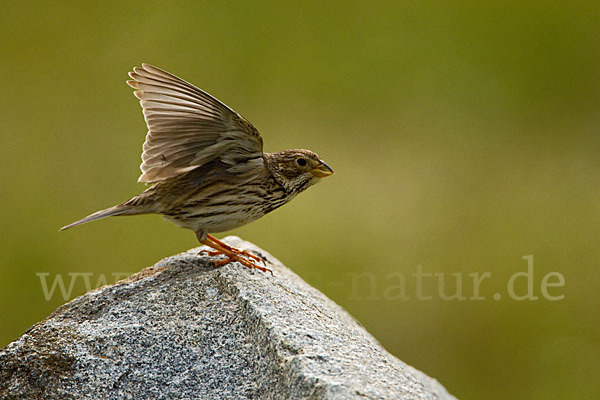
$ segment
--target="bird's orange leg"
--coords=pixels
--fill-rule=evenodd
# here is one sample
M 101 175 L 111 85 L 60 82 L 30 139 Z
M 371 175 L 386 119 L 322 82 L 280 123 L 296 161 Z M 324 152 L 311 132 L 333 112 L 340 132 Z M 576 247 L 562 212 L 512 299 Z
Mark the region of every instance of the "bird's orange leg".
M 258 262 L 261 262 L 266 265 L 265 260 L 251 253 L 246 250 L 240 250 L 230 246 L 211 235 L 207 235 L 207 239 L 213 243 L 217 244 L 218 246 L 238 255 L 252 259 Z M 205 254 L 212 257 L 223 253 L 219 250 L 213 251 L 206 250 L 202 250 L 199 254 Z
M 224 249 L 229 250 L 235 253 L 235 249 L 220 241 L 213 236 L 207 234 L 206 236 L 206 240 L 216 244 L 218 245 L 220 249 Z M 221 251 L 223 250 L 218 250 L 210 251 L 205 249 L 199 252 L 199 255 L 205 254 L 211 257 L 212 257 L 225 254 Z M 207 244 L 202 241 L 198 235 L 197 236 L 197 237 L 200 243 Z M 209 247 L 213 248 L 213 246 Z
M 269 272 L 273 275 L 272 271 L 270 269 L 257 265 L 253 262 L 245 258 L 240 254 L 234 252 L 224 247 L 217 243 L 213 242 L 207 238 L 203 240 L 198 239 L 201 243 L 215 250 L 216 251 L 206 252 L 211 255 L 224 255 L 228 258 L 214 262 L 215 266 L 219 266 L 227 264 L 234 261 L 240 262 L 240 263 L 248 268 L 253 269 L 257 269 L 263 272 Z M 226 246 L 231 249 L 233 249 L 230 246 Z
M 253 254 L 246 250 L 240 250 L 230 246 L 211 235 L 207 233 L 207 239 L 218 245 L 223 248 L 228 250 L 233 253 L 246 257 L 258 262 L 261 262 L 266 265 L 265 260 Z
M 217 250 L 211 251 L 208 250 L 204 249 L 206 250 L 202 250 L 197 254 L 200 255 L 205 255 L 203 254 L 210 256 L 208 257 L 212 257 L 223 254 L 221 251 L 215 251 Z M 201 243 L 203 243 L 202 241 Z

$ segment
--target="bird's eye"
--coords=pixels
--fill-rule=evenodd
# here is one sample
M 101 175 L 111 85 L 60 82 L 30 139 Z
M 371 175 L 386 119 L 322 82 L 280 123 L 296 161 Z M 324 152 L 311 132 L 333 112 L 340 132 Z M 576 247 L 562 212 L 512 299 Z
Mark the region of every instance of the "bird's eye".
M 296 161 L 297 164 L 302 167 L 306 166 L 307 162 L 306 159 L 302 158 L 298 158 Z

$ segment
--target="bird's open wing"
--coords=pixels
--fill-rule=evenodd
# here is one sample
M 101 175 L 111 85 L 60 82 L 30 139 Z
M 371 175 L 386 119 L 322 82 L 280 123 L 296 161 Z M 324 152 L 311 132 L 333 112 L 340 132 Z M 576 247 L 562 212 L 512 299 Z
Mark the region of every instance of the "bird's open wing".
M 142 64 L 141 68 L 137 67 L 129 74 L 132 80 L 127 81 L 128 85 L 136 89 L 134 93 L 140 101 L 148 128 L 148 132 L 143 147 L 140 182 L 155 182 L 175 176 L 219 158 L 226 164 L 233 168 L 254 159 L 262 158 L 262 139 L 256 128 L 249 122 L 227 106 L 197 87 L 165 71 L 147 64 Z

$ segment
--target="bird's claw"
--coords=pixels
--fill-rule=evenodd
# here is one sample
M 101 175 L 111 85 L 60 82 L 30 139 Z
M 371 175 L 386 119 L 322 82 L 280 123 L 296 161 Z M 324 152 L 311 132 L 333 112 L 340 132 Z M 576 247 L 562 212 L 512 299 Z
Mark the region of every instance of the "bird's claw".
M 254 254 L 253 254 L 246 250 L 239 250 L 234 248 L 230 248 L 232 253 L 242 257 L 248 258 L 252 260 L 257 262 L 261 262 L 265 265 L 267 265 L 266 260 Z M 224 253 L 220 251 L 204 249 L 198 253 L 199 256 L 206 255 L 212 257 L 219 255 L 223 255 Z
M 205 249 L 200 251 L 197 255 L 207 255 L 211 257 L 222 255 L 226 257 L 226 258 L 214 261 L 211 263 L 216 267 L 218 267 L 236 261 L 250 269 L 257 269 L 262 272 L 270 272 L 272 276 L 273 272 L 268 268 L 258 265 L 257 262 L 261 262 L 266 266 L 266 260 L 246 250 L 237 249 L 226 245 L 227 246 L 217 250 L 211 250 Z
M 222 254 L 221 252 L 217 251 L 212 251 L 205 249 L 203 250 L 202 250 L 197 254 L 200 256 L 204 255 L 208 255 L 209 257 L 213 257 Z
M 266 260 L 254 254 L 253 254 L 246 250 L 237 250 L 240 252 L 236 254 L 238 254 L 244 257 L 250 258 L 251 259 L 257 262 L 262 262 L 265 266 L 266 264 Z
M 215 268 L 235 261 L 240 263 L 250 269 L 257 269 L 264 273 L 265 272 L 270 272 L 273 277 L 273 271 L 265 267 L 260 266 L 249 260 L 237 254 L 231 254 L 225 254 L 227 258 L 214 262 Z

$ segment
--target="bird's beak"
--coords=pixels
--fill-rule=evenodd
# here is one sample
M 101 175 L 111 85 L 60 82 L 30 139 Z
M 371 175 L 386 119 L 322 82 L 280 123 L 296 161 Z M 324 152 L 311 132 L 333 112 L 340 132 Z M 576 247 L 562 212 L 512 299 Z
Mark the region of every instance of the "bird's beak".
M 318 178 L 326 177 L 330 175 L 334 174 L 334 172 L 331 167 L 328 166 L 325 162 L 321 161 L 321 164 L 316 168 L 310 171 L 315 177 L 320 177 Z

